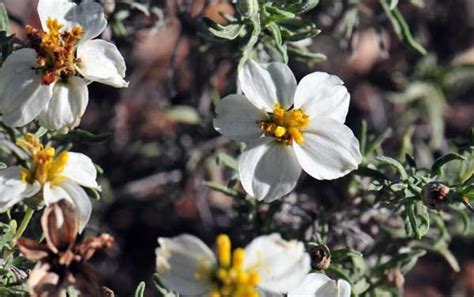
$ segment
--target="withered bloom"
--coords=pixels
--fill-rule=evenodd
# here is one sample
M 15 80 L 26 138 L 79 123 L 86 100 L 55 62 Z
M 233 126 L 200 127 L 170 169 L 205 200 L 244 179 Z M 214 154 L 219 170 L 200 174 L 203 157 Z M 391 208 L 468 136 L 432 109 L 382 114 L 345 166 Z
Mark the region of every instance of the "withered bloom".
M 107 234 L 102 234 L 97 237 L 87 237 L 81 242 L 76 242 L 79 225 L 78 217 L 75 212 L 73 206 L 65 199 L 51 205 L 45 210 L 41 219 L 41 224 L 46 240 L 46 244 L 23 238 L 17 239 L 17 245 L 21 253 L 30 260 L 38 262 L 32 271 L 27 282 L 31 296 L 36 297 L 50 297 L 59 296 L 68 286 L 72 285 L 80 291 L 82 296 L 103 296 L 103 290 L 99 285 L 91 267 L 87 262 L 98 250 L 110 247 L 113 243 L 113 238 Z

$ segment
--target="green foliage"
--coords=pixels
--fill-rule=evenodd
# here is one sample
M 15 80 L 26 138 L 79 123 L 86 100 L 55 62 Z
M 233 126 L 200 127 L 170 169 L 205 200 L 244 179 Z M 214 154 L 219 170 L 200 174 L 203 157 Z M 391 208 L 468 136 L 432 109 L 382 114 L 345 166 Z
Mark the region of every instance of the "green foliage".
M 308 63 L 320 62 L 326 58 L 323 54 L 309 52 L 306 45 L 297 45 L 296 42 L 311 38 L 319 34 L 320 30 L 316 28 L 314 23 L 303 18 L 299 15 L 306 13 L 316 7 L 319 1 L 312 0 L 288 1 L 264 1 L 251 0 L 247 1 L 238 1 L 236 7 L 239 15 L 235 17 L 227 16 L 228 24 L 219 24 L 208 18 L 202 18 L 210 34 L 210 41 L 221 45 L 225 41 L 229 48 L 238 51 L 234 54 L 240 56 L 240 66 L 250 57 L 256 55 L 259 49 L 263 49 L 275 60 L 286 63 L 290 57 Z

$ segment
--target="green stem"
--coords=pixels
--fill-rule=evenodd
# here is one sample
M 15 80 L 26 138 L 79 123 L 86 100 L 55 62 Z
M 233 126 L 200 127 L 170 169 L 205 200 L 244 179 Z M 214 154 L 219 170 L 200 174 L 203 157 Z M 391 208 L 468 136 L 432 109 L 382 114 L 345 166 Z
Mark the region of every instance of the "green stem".
M 20 238 L 23 234 L 27 227 L 34 213 L 34 210 L 30 208 L 27 208 L 27 210 L 15 235 L 14 239 Z M 10 259 L 14 252 L 13 248 L 12 250 L 7 250 L 4 255 L 5 263 L 8 263 Z
M 15 239 L 20 237 L 22 236 L 30 221 L 33 216 L 34 212 L 34 210 L 30 208 L 28 208 L 17 231 L 15 235 Z

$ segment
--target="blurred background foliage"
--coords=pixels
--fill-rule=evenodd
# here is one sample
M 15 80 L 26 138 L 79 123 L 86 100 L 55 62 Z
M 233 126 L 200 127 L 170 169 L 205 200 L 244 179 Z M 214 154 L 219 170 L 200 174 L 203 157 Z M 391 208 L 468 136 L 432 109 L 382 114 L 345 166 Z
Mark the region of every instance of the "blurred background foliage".
M 474 122 L 474 3 L 470 0 L 289 0 L 285 1 L 175 0 L 160 1 L 102 0 L 110 24 L 102 37 L 114 41 L 127 60 L 129 89 L 118 90 L 91 84 L 91 100 L 79 131 L 67 136 L 51 135 L 52 139 L 86 153 L 102 168 L 103 198 L 95 202 L 94 215 L 85 233 L 110 232 L 116 239 L 118 247 L 97 263 L 107 285 L 115 290 L 118 296 L 131 296 L 140 281 L 152 282 L 155 268 L 155 251 L 158 236 L 172 236 L 185 232 L 195 234 L 210 244 L 218 233 L 227 232 L 240 244 L 245 244 L 252 236 L 277 230 L 286 236 L 308 240 L 316 269 L 325 269 L 331 276 L 347 278 L 352 284 L 354 293 L 369 296 L 472 296 L 474 292 L 474 271 L 472 215 L 464 204 L 473 198 L 472 179 L 474 168 L 472 127 Z M 262 61 L 287 61 L 298 78 L 316 69 L 339 75 L 346 83 L 352 96 L 348 123 L 359 137 L 365 161 L 357 172 L 339 180 L 323 182 L 303 176 L 295 192 L 284 199 L 268 205 L 249 200 L 238 185 L 235 156 L 242 147 L 220 136 L 212 127 L 214 103 L 225 95 L 236 90 L 235 71 L 249 56 Z M 11 23 L 1 22 L 0 27 L 16 35 L 0 35 L 3 58 L 25 38 L 24 24 L 39 25 L 33 0 L 3 0 Z M 10 244 L 17 226 L 0 225 L 3 235 L 0 246 Z M 8 138 L 18 132 L 3 128 L 1 154 L 6 155 L 12 149 Z M 148 296 L 158 296 L 153 287 L 140 285 L 138 290 Z M 446 199 L 433 195 L 447 192 Z M 13 209 L 11 216 L 22 210 Z

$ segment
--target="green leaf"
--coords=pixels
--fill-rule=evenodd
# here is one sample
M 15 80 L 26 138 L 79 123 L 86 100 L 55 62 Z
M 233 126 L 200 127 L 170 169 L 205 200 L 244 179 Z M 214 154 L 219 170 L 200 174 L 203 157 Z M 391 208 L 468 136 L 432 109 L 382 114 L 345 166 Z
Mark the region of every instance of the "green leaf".
M 430 223 L 430 219 L 427 207 L 420 201 L 414 202 L 415 201 L 410 201 L 405 205 L 406 209 L 405 215 L 407 216 L 405 221 L 407 233 L 407 236 L 411 236 L 414 234 L 417 239 L 421 239 L 429 231 Z
M 390 0 L 390 10 L 394 10 L 398 5 L 399 1 L 397 0 Z
M 231 24 L 224 26 L 215 22 L 212 20 L 204 16 L 203 20 L 206 24 L 207 25 L 210 32 L 212 34 L 216 37 L 229 40 L 233 40 L 238 37 L 244 28 L 244 24 Z
M 382 181 L 387 180 L 388 180 L 388 177 L 384 174 L 378 170 L 363 166 L 360 166 L 354 173 L 360 176 L 370 177 L 374 179 Z
M 390 21 L 395 32 L 399 37 L 407 42 L 409 46 L 416 50 L 423 55 L 427 54 L 426 49 L 415 40 L 412 34 L 408 25 L 400 11 L 395 6 L 392 10 L 390 5 L 387 1 L 389 0 L 379 0 L 384 10 Z M 393 0 L 390 1 L 393 3 Z
M 7 166 L 5 163 L 1 162 L 0 163 L 0 169 L 4 169 L 8 167 Z
M 156 272 L 153 276 L 153 279 L 155 286 L 159 293 L 159 296 L 164 297 L 176 297 L 180 295 L 174 294 L 174 293 L 167 290 L 162 284 L 158 274 Z
M 359 252 L 355 250 L 347 249 L 337 249 L 339 250 L 335 250 L 331 251 L 331 260 L 335 262 L 337 262 L 345 258 L 358 257 L 363 257 L 362 253 Z
M 292 45 L 293 44 L 288 44 L 287 47 L 287 51 L 290 56 L 295 59 L 306 63 L 313 63 L 322 62 L 326 60 L 327 59 L 326 55 L 325 55 L 321 53 L 314 53 L 307 50 L 306 48 Z
M 282 37 L 281 32 L 278 25 L 276 23 L 272 22 L 268 24 L 267 23 L 267 28 L 270 32 L 272 34 L 273 38 L 278 45 L 281 45 L 283 41 L 282 42 Z
M 108 140 L 112 137 L 113 133 L 109 133 L 95 134 L 85 130 L 79 129 L 74 129 L 67 134 L 63 134 L 56 132 L 52 135 L 52 139 L 56 141 L 69 142 L 73 143 L 76 142 L 102 142 Z
M 467 159 L 463 156 L 456 153 L 449 153 L 437 159 L 434 163 L 431 168 L 431 173 L 434 175 L 439 175 L 443 166 L 448 163 L 455 160 L 465 160 Z
M 4 3 L 0 3 L 0 31 L 5 31 L 7 34 L 9 31 L 9 19 L 7 10 Z
M 173 106 L 165 111 L 165 117 L 172 120 L 177 123 L 180 123 L 194 125 L 201 123 L 201 119 L 196 109 L 190 106 Z
M 223 185 L 213 182 L 204 182 L 204 185 L 209 188 L 213 190 L 224 194 L 231 197 L 235 197 L 238 196 L 238 192 Z
M 12 242 L 17 230 L 17 223 L 15 220 L 11 220 L 9 224 L 0 223 L 0 250 L 1 250 Z
M 390 157 L 385 156 L 381 156 L 376 158 L 383 164 L 389 165 L 393 167 L 397 170 L 400 175 L 400 177 L 403 181 L 404 180 L 408 178 L 408 175 L 402 163 Z
M 317 29 L 315 24 L 310 21 L 297 18 L 289 18 L 281 21 L 277 23 L 280 27 L 283 39 L 287 41 L 297 41 L 315 36 L 319 34 L 322 30 Z
M 271 5 L 271 3 L 266 3 L 268 4 L 264 6 L 265 10 L 268 14 L 270 14 L 269 18 L 271 21 L 280 20 L 288 18 L 292 18 L 296 17 L 295 13 L 291 12 L 288 10 L 283 10 Z
M 145 282 L 141 281 L 143 282 L 140 282 L 135 291 L 135 295 L 133 296 L 138 297 L 144 297 L 145 288 L 146 286 Z
M 216 160 L 218 164 L 221 164 L 230 168 L 236 171 L 238 171 L 238 162 L 236 159 L 229 155 L 221 152 L 216 156 Z
M 290 5 L 286 8 L 287 10 L 292 12 L 296 14 L 300 14 L 305 13 L 313 9 L 319 4 L 319 0 L 300 0 L 299 3 L 297 3 Z

